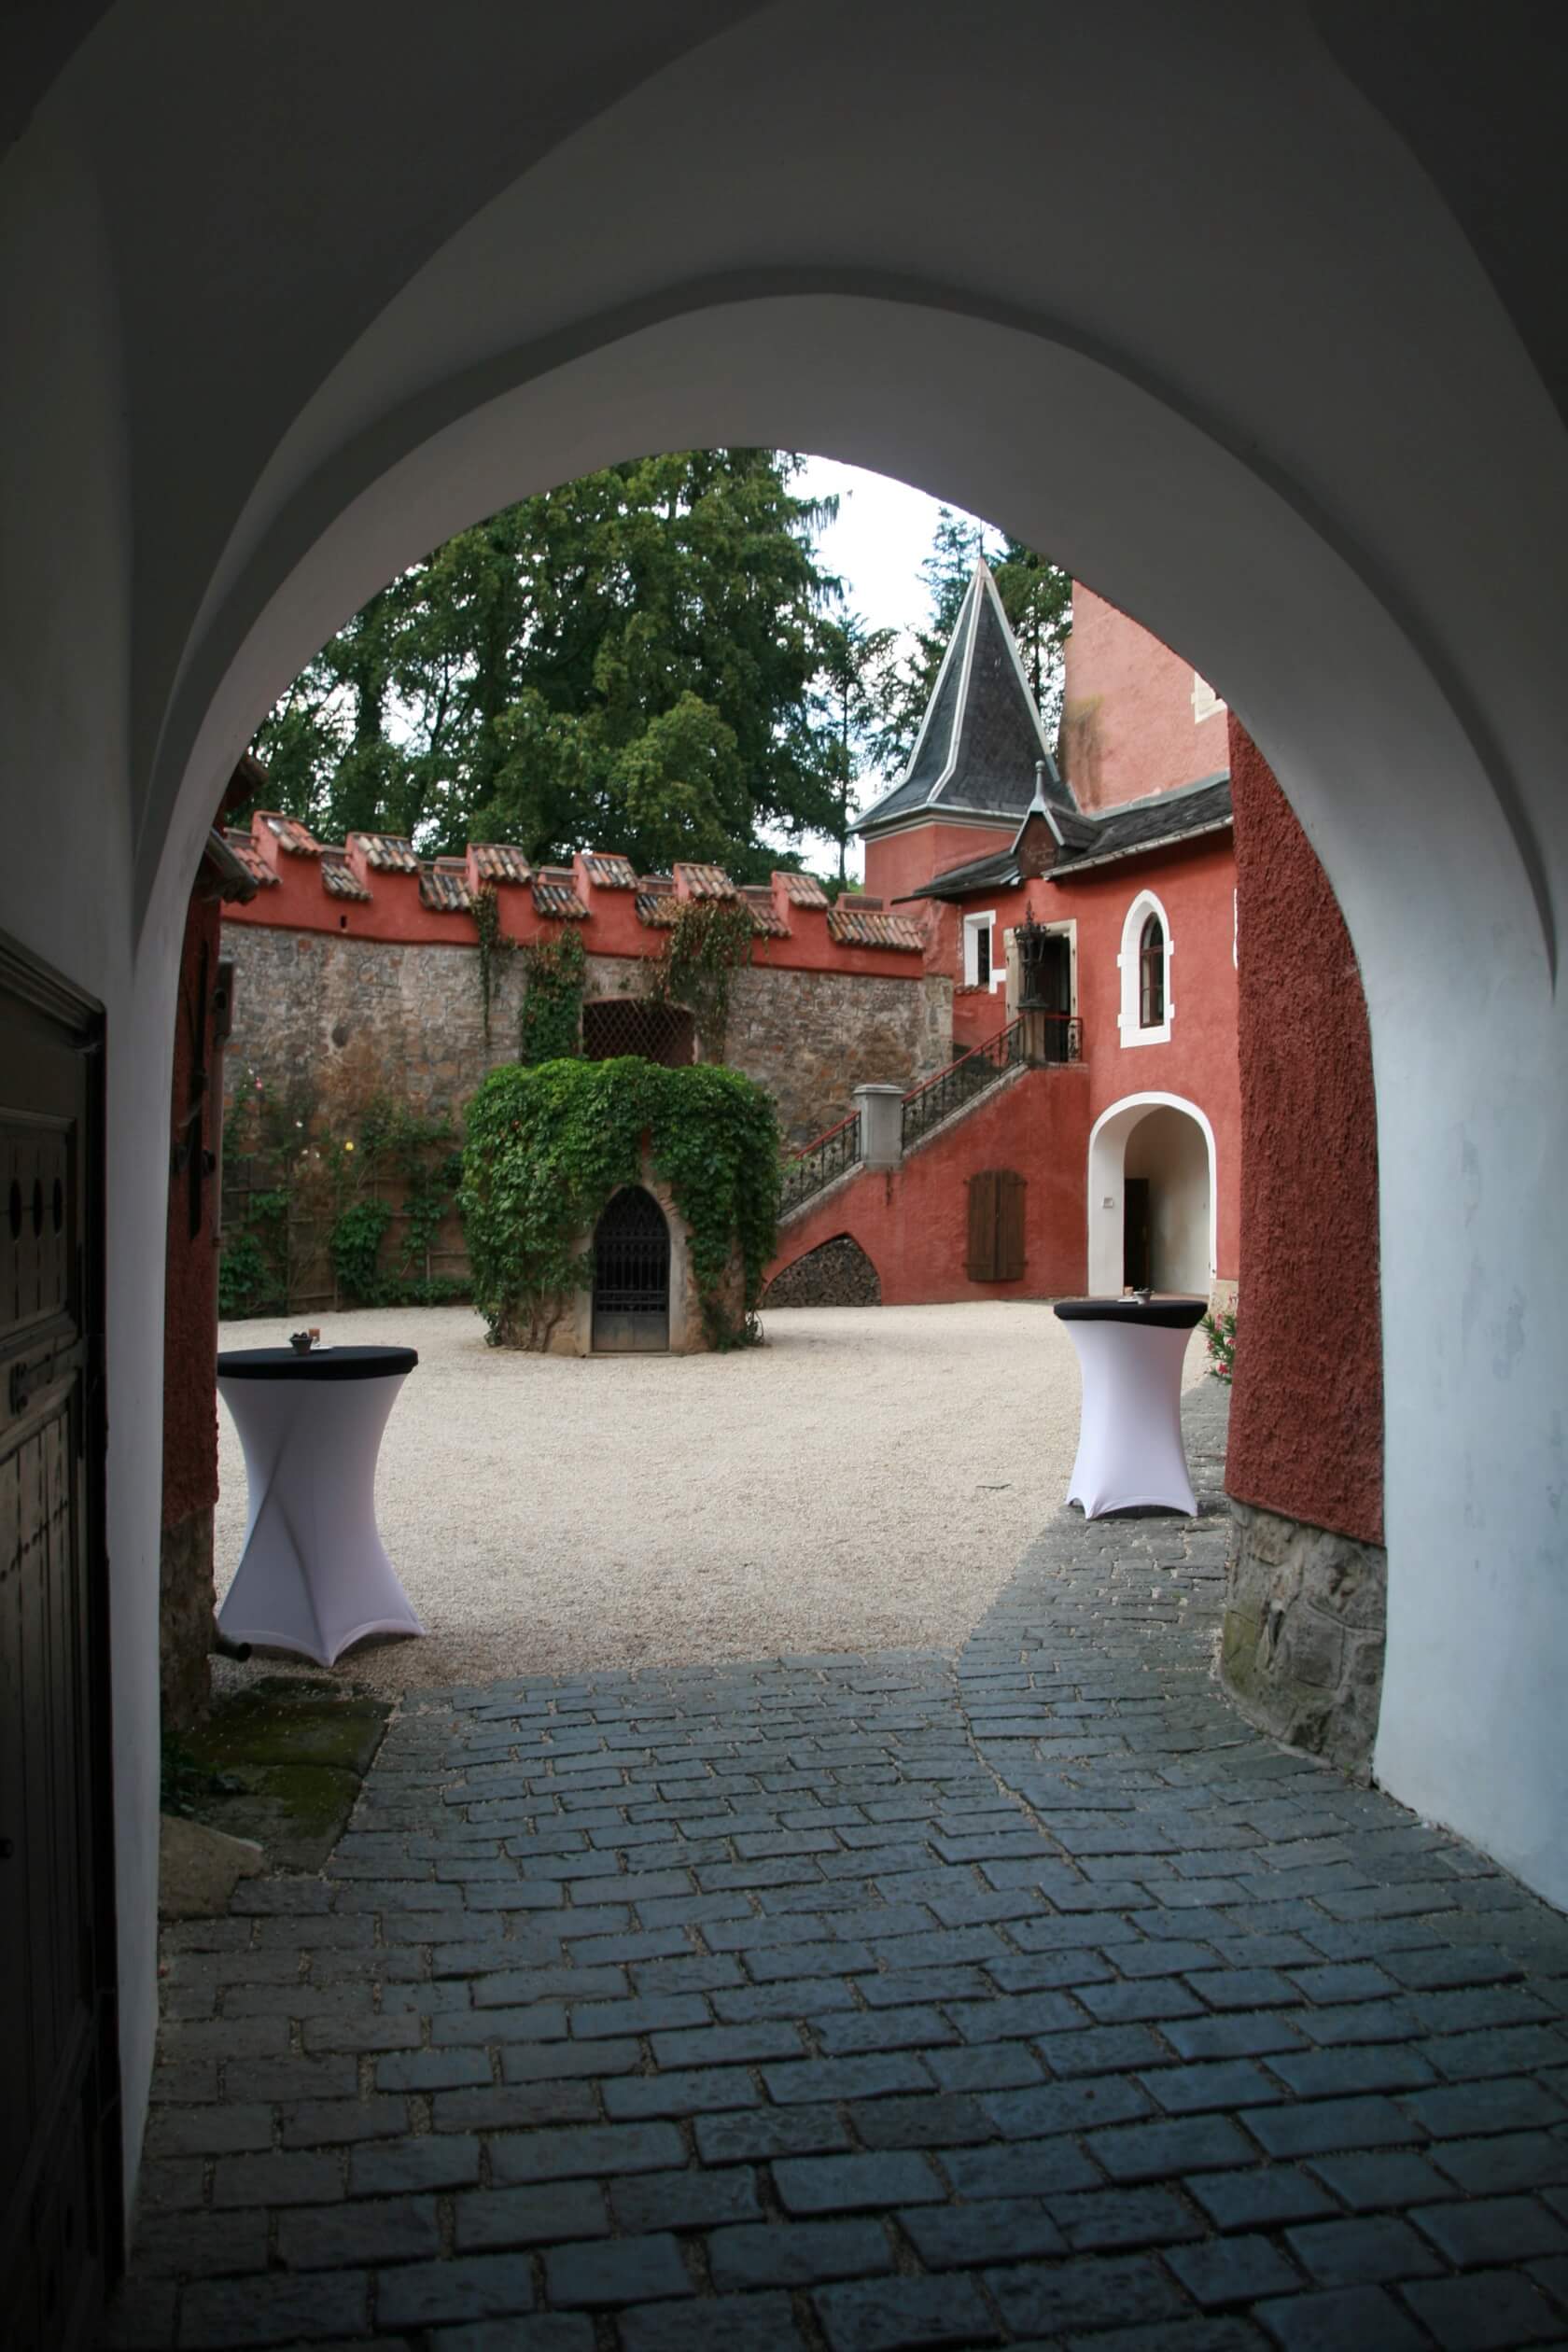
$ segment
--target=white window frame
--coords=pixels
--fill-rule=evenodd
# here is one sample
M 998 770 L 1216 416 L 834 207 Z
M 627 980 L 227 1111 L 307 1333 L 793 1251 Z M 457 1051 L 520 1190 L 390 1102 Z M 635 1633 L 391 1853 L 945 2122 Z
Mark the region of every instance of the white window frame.
M 1195 725 L 1202 724 L 1205 721 L 1225 713 L 1228 707 L 1203 677 L 1194 669 L 1191 697 Z
M 1006 979 L 1005 955 L 998 959 L 995 909 L 964 916 L 962 929 L 962 985 L 968 987 L 980 987 L 984 984 L 992 994 Z M 978 975 L 978 936 L 982 931 L 989 932 L 989 975 L 987 983 L 981 984 Z
M 1117 959 L 1121 983 L 1118 1025 L 1123 1048 L 1163 1043 L 1170 1039 L 1174 1009 L 1172 990 L 1172 960 L 1175 944 L 1169 916 L 1162 903 L 1152 890 L 1143 889 L 1132 900 L 1124 921 L 1121 951 Z M 1164 1019 L 1158 1026 L 1145 1027 L 1141 1024 L 1141 941 L 1144 924 L 1152 914 L 1160 921 L 1164 941 Z

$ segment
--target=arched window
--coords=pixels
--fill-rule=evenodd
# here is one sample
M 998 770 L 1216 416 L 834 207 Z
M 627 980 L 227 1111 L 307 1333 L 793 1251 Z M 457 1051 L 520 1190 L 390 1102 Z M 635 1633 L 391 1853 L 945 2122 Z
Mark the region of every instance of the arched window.
M 1125 913 L 1118 960 L 1120 982 L 1119 1034 L 1122 1047 L 1155 1045 L 1169 1040 L 1174 1009 L 1170 965 L 1175 945 L 1168 911 L 1156 895 L 1146 888 L 1137 893 Z
M 1141 934 L 1139 953 L 1139 1021 L 1141 1029 L 1160 1028 L 1165 1022 L 1165 931 L 1158 915 L 1151 913 L 1144 921 Z

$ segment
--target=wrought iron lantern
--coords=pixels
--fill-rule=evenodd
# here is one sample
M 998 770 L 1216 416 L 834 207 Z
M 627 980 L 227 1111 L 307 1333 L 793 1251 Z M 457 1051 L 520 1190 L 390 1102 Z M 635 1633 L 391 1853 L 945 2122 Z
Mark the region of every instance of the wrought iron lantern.
M 1019 989 L 1018 1011 L 1048 1011 L 1056 1009 L 1046 980 L 1046 965 L 1052 935 L 1030 912 L 1015 931 L 1014 938 L 1018 959 Z

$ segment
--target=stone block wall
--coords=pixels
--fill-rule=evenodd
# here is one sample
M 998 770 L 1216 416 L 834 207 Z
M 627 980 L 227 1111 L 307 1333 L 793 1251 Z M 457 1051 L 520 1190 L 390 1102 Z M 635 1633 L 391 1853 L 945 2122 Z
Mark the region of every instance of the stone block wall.
M 1386 1611 L 1386 1555 L 1383 1549 L 1231 1498 L 1233 1531 L 1227 1568 L 1221 1670 L 1227 1688 L 1249 1719 L 1294 1746 L 1317 1754 L 1362 1779 L 1369 1776 L 1380 1701 Z
M 280 1099 L 303 1085 L 324 1124 L 342 1128 L 381 1095 L 399 1099 L 418 1116 L 457 1115 L 488 1070 L 513 1058 L 525 981 L 521 958 L 504 953 L 496 959 L 488 1038 L 484 1031 L 477 952 L 469 946 L 374 941 L 234 924 L 224 926 L 223 952 L 235 964 L 234 1026 L 225 1068 L 228 1100 L 257 1080 Z M 773 1093 L 786 1141 L 805 1142 L 849 1113 L 856 1085 L 884 1081 L 910 1087 L 951 1058 L 951 983 L 940 977 L 896 978 L 759 965 L 735 974 L 725 1058 Z M 591 1000 L 643 993 L 651 967 L 626 959 L 589 957 L 584 991 Z
M 488 1034 L 482 1001 L 478 951 L 471 945 L 371 939 L 226 922 L 221 944 L 234 969 L 233 1029 L 225 1060 L 226 1106 L 259 1085 L 276 1103 L 297 1099 L 316 1129 L 343 1141 L 378 1097 L 396 1100 L 423 1120 L 449 1115 L 459 1127 L 464 1106 L 489 1070 L 514 1058 L 525 975 L 522 956 L 503 952 L 495 959 Z M 907 978 L 759 964 L 734 975 L 725 1058 L 773 1094 L 785 1143 L 805 1143 L 849 1113 L 858 1084 L 889 1081 L 908 1089 L 951 1058 L 951 982 L 915 972 Z M 330 1309 L 334 1296 L 325 1225 L 305 1205 L 290 1239 L 291 1295 L 296 1309 Z M 644 994 L 652 967 L 644 959 L 590 956 L 585 970 L 586 1001 Z M 438 1278 L 466 1279 L 460 1227 L 450 1219 L 427 1271 Z M 271 1182 L 265 1166 L 230 1163 L 224 1174 L 231 1223 L 241 1213 L 245 1187 Z

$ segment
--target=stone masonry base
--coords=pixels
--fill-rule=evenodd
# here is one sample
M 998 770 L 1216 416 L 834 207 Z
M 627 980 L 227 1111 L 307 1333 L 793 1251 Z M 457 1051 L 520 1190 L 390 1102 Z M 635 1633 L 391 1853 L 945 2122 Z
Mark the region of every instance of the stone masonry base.
M 186 1729 L 201 1716 L 210 1700 L 210 1655 L 213 1645 L 215 1603 L 212 1508 L 203 1508 L 163 1529 L 161 1541 L 161 1603 L 160 1610 L 161 1692 L 164 1725 L 171 1729 Z
M 1386 1553 L 1381 1549 L 1233 1499 L 1222 1650 L 1222 1677 L 1233 1699 L 1249 1719 L 1293 1746 L 1324 1757 L 1348 1773 L 1368 1779 L 1379 1710 L 1385 1633 Z

